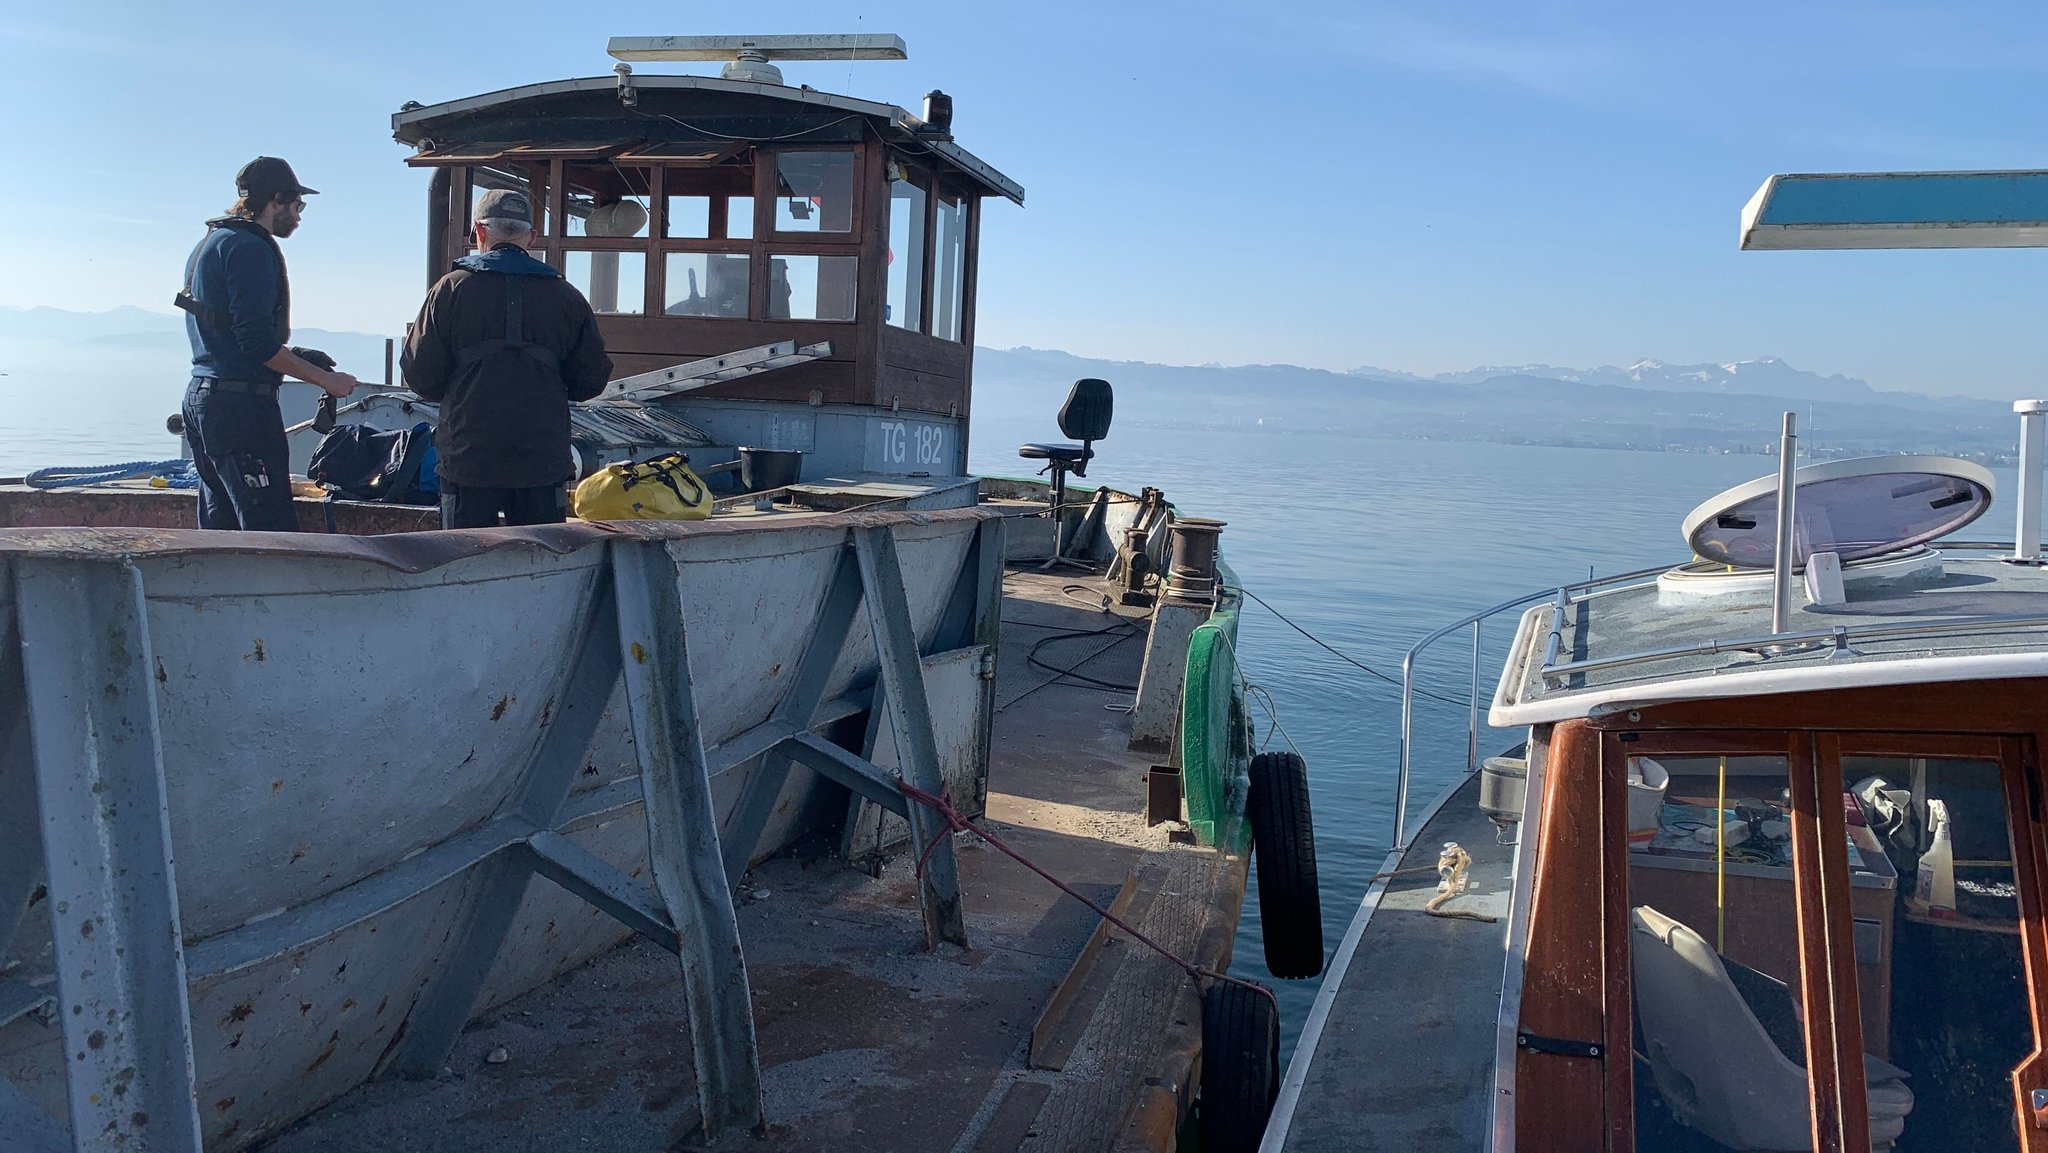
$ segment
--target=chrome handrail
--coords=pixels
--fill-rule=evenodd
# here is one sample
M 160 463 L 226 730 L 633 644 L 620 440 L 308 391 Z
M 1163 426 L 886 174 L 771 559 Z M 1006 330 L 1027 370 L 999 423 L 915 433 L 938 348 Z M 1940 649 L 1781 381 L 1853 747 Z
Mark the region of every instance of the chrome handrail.
M 1479 668 L 1483 623 L 1491 617 L 1548 598 L 1555 598 L 1550 643 L 1554 647 L 1559 641 L 1558 625 L 1562 616 L 1580 594 L 1667 571 L 1672 565 L 1667 564 L 1535 591 L 1476 612 L 1431 632 L 1407 650 L 1402 665 L 1401 725 L 1396 805 L 1396 848 L 1407 848 L 1409 841 L 1406 820 L 1411 770 L 1416 659 L 1420 654 L 1445 636 L 1469 626 L 1473 634 L 1470 696 L 1468 700 L 1468 772 L 1478 768 L 1477 735 L 1479 724 Z

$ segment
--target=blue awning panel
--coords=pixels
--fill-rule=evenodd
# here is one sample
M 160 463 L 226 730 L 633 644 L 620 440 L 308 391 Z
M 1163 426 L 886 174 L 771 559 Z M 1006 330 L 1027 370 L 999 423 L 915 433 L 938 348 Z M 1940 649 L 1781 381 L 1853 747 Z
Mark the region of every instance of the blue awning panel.
M 1800 249 L 2048 247 L 2048 171 L 1820 174 L 1777 175 L 1769 178 L 1747 204 L 1742 214 L 1741 247 L 1747 250 Z

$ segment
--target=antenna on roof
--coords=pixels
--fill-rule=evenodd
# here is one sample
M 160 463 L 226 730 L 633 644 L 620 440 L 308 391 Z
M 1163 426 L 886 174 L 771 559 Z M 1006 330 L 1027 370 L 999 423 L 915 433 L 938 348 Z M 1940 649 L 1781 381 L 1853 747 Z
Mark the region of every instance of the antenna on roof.
M 823 35 L 611 37 L 607 53 L 620 61 L 725 61 L 721 75 L 723 79 L 780 85 L 785 83 L 775 60 L 907 60 L 907 48 L 902 38 L 892 34 L 839 34 Z

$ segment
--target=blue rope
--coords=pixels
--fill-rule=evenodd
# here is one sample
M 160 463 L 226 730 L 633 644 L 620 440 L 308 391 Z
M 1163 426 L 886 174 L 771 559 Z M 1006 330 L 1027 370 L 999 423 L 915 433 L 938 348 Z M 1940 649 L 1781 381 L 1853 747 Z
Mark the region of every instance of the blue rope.
M 165 479 L 167 487 L 185 489 L 198 488 L 198 476 L 191 460 L 179 459 L 162 461 L 139 461 L 97 466 L 48 467 L 31 473 L 24 479 L 27 485 L 40 491 L 64 487 L 92 485 L 145 477 Z

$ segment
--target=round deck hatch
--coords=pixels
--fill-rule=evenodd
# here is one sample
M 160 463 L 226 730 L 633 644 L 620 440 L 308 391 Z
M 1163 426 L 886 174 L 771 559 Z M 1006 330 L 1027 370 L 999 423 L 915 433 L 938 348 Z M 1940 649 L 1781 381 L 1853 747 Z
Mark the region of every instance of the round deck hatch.
M 1929 542 L 1964 527 L 1989 510 L 1994 480 L 1988 470 L 1965 460 L 1936 456 L 1902 455 L 1829 461 L 1800 468 L 1795 472 L 1795 568 L 1814 553 L 1833 552 L 1844 562 L 1885 554 Z M 1693 552 L 1704 559 L 1745 569 L 1770 568 L 1775 558 L 1777 479 L 1775 473 L 1729 489 L 1699 505 L 1684 519 L 1683 532 Z

